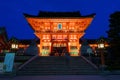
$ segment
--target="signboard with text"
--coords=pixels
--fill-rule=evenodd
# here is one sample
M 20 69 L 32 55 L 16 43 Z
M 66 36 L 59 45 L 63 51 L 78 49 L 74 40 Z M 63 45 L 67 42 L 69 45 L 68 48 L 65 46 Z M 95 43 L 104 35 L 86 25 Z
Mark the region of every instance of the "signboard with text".
M 15 53 L 6 53 L 4 61 L 4 71 L 7 72 L 12 72 L 13 68 L 14 62 Z

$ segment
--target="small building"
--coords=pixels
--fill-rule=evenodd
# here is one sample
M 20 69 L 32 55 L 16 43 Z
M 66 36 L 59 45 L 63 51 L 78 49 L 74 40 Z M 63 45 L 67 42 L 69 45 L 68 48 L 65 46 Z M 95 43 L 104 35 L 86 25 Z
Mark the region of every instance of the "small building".
M 5 27 L 0 27 L 0 53 L 7 52 L 9 52 L 10 45 L 8 41 L 8 39 L 7 32 Z

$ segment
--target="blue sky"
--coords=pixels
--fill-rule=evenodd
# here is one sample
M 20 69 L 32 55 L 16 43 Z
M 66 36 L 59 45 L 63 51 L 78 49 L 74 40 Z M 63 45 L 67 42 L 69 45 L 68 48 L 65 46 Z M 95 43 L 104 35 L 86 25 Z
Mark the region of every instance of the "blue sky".
M 12 36 L 14 36 L 18 38 L 19 39 L 28 39 L 33 38 L 36 36 L 32 33 L 34 33 L 30 26 L 28 24 L 24 16 L 23 17 L 23 13 L 27 13 L 33 15 L 37 15 L 40 10 L 47 11 L 60 11 L 64 12 L 71 11 L 81 11 L 79 12 L 83 15 L 88 15 L 94 13 L 96 13 L 96 15 L 94 19 L 91 24 L 86 31 L 85 38 L 100 38 L 98 37 L 103 36 L 107 37 L 106 31 L 109 29 L 109 15 L 116 11 L 120 11 L 120 0 L 0 0 L 0 24 L 1 28 L 2 26 L 6 27 L 9 39 Z

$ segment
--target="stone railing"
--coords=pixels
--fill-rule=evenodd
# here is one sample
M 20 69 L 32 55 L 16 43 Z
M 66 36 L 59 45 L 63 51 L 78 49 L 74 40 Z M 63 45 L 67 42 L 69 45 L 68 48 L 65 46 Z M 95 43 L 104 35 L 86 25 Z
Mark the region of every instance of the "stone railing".
M 83 59 L 96 69 L 98 70 L 98 67 L 90 61 L 83 56 L 81 56 Z
M 37 57 L 39 56 L 37 55 L 34 56 L 23 64 L 17 69 L 19 70 L 25 66 L 27 64 L 33 60 Z

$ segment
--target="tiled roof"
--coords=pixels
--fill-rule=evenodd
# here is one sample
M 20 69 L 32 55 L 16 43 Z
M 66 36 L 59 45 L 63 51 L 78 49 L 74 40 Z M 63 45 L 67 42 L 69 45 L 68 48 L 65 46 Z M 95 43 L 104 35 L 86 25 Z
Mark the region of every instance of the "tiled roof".
M 19 40 L 19 42 L 20 44 L 24 44 L 29 45 L 32 41 L 34 39 L 23 39 Z M 36 43 L 39 44 L 40 44 L 39 40 L 37 40 Z
M 86 16 L 82 16 L 79 11 L 73 12 L 52 12 L 40 11 L 38 15 L 37 16 L 26 14 L 24 14 L 26 18 L 27 17 L 41 17 L 52 18 L 50 17 L 57 18 L 65 17 L 67 18 L 71 18 L 74 17 L 72 18 L 77 17 L 75 18 L 80 17 L 94 17 L 95 15 L 96 14 L 91 14 Z

